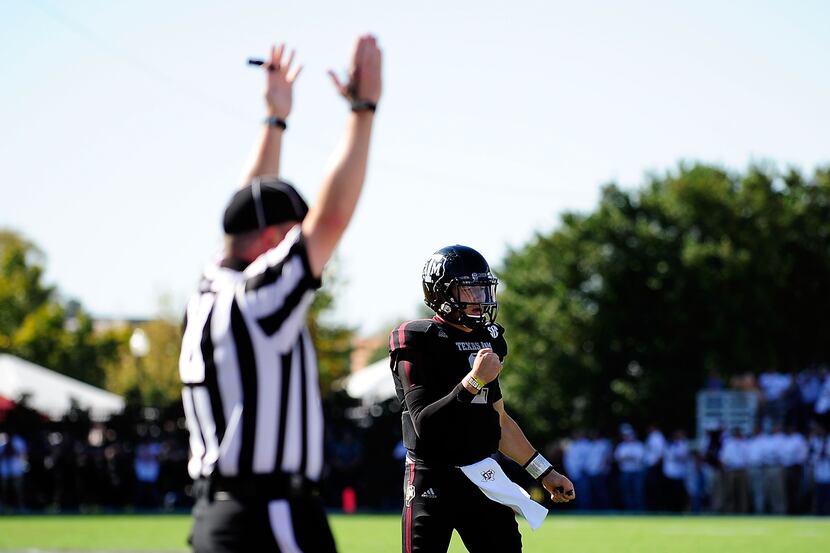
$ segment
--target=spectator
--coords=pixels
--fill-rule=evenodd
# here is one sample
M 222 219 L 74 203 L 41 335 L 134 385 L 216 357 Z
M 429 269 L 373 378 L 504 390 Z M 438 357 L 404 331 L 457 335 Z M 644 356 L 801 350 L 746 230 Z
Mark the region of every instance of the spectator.
M 642 442 L 638 440 L 632 427 L 628 423 L 621 426 L 622 441 L 616 447 L 614 457 L 618 465 L 620 473 L 620 484 L 624 509 L 628 511 L 643 511 L 645 507 L 645 448 Z
M 788 426 L 785 437 L 782 441 L 782 463 L 784 467 L 787 504 L 787 512 L 791 514 L 804 513 L 806 509 L 803 503 L 802 483 L 804 475 L 804 467 L 808 459 L 809 449 L 807 441 L 803 435 L 797 432 L 793 426 Z
M 690 457 L 689 443 L 684 432 L 678 429 L 673 433 L 671 442 L 667 445 L 663 460 L 663 474 L 666 480 L 665 488 L 666 504 L 667 510 L 675 512 L 681 512 L 686 508 L 687 498 L 685 480 L 689 469 Z
M 701 513 L 708 498 L 710 498 L 713 490 L 713 481 L 714 469 L 704 460 L 704 456 L 698 452 L 693 452 L 691 458 L 689 465 L 689 469 L 685 482 L 686 490 L 691 500 L 691 512 L 697 514 Z
M 14 433 L 2 433 L 0 437 L 0 508 L 4 505 L 22 511 L 25 507 L 23 491 L 23 478 L 28 467 L 27 456 L 27 445 L 25 440 L 20 436 Z
M 158 483 L 161 466 L 160 460 L 161 446 L 157 441 L 148 438 L 137 446 L 134 464 L 136 486 L 135 493 L 135 506 L 142 508 L 156 508 L 160 505 Z
M 130 462 L 130 456 L 124 450 L 124 444 L 120 442 L 114 442 L 104 448 L 105 472 L 104 476 L 107 486 L 111 491 L 110 496 L 106 499 L 106 504 L 115 508 L 121 508 L 131 501 L 131 496 L 125 496 L 124 491 L 131 488 L 130 483 L 132 483 L 134 478 L 134 468 Z
M 788 391 L 794 383 L 791 375 L 770 370 L 761 373 L 758 381 L 762 394 L 762 399 L 764 403 L 763 409 L 764 417 L 770 420 L 772 424 L 779 424 L 783 423 L 786 413 L 786 395 Z
M 821 429 L 818 433 L 816 442 L 818 447 L 814 452 L 812 460 L 813 472 L 813 477 L 815 484 L 815 514 L 820 515 L 830 515 L 830 437 Z
M 350 489 L 354 492 L 360 480 L 359 476 L 364 456 L 363 445 L 361 441 L 357 440 L 351 430 L 345 429 L 338 438 L 333 438 L 330 444 L 330 457 L 329 461 L 331 472 L 329 484 L 332 488 L 332 493 L 342 495 L 343 490 Z
M 612 446 L 610 441 L 595 431 L 590 434 L 591 439 L 587 451 L 585 471 L 589 480 L 590 500 L 590 508 L 594 510 L 606 510 L 610 508 L 609 483 L 609 475 L 611 467 Z
M 646 480 L 645 484 L 646 508 L 651 511 L 661 510 L 665 504 L 663 500 L 663 459 L 666 447 L 666 441 L 661 431 L 655 424 L 649 425 L 645 446 Z
M 730 388 L 737 391 L 754 392 L 759 392 L 758 382 L 755 376 L 752 372 L 747 372 L 735 375 L 730 378 Z
M 722 390 L 724 387 L 724 383 L 723 379 L 719 373 L 715 369 L 710 369 L 707 373 L 706 378 L 704 382 L 704 389 L 709 390 Z
M 761 454 L 764 467 L 763 472 L 764 497 L 765 501 L 764 512 L 781 515 L 786 513 L 786 500 L 785 473 L 783 465 L 783 452 L 786 439 L 779 424 L 773 428 L 773 432 L 763 440 Z
M 586 469 L 590 448 L 590 443 L 584 431 L 578 430 L 573 432 L 573 439 L 565 451 L 563 462 L 566 473 L 573 483 L 576 490 L 580 490 L 575 499 L 575 508 L 583 510 L 590 508 L 590 500 L 591 496 L 590 487 L 590 480 L 587 474 Z
M 768 402 L 776 401 L 783 397 L 786 391 L 792 384 L 792 377 L 788 374 L 769 370 L 762 373 L 759 377 L 758 382 L 765 400 Z
M 764 454 L 765 445 L 768 435 L 763 432 L 761 427 L 757 426 L 755 432 L 747 441 L 747 466 L 753 510 L 754 513 L 759 514 L 763 513 L 765 504 L 764 485 Z
M 730 436 L 725 439 L 720 452 L 720 461 L 724 470 L 724 500 L 723 511 L 730 513 L 748 513 L 748 478 L 747 474 L 748 458 L 748 446 L 739 428 L 735 428 Z
M 797 417 L 797 422 L 799 426 L 804 427 L 814 411 L 816 403 L 822 391 L 822 376 L 818 370 L 810 368 L 799 373 L 796 380 L 799 392 L 799 403 Z
M 721 464 L 720 455 L 723 439 L 723 429 L 720 422 L 714 422 L 706 425 L 706 433 L 702 441 L 701 448 L 703 461 L 709 468 L 708 474 L 711 479 L 710 509 L 717 512 L 722 511 L 724 505 L 725 485 L 723 479 L 723 470 Z
M 815 403 L 814 412 L 817 418 L 822 424 L 824 428 L 828 428 L 828 422 L 830 422 L 830 375 L 826 375 L 824 379 L 822 387 L 818 397 Z
M 781 400 L 783 404 L 783 416 L 782 420 L 785 425 L 798 425 L 800 418 L 801 394 L 797 383 L 798 371 L 793 371 L 790 377 L 791 384 L 785 391 Z

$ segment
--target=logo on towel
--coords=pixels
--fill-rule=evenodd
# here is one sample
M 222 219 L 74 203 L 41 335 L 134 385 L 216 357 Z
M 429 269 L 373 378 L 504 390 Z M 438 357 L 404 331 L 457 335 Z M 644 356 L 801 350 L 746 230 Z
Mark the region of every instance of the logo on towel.
M 495 474 L 494 470 L 490 469 L 484 471 L 482 471 L 481 474 L 482 477 L 484 482 L 493 481 L 495 478 Z
M 405 495 L 405 501 L 406 505 L 409 505 L 414 498 L 415 496 L 415 489 L 414 485 L 409 485 L 406 490 Z

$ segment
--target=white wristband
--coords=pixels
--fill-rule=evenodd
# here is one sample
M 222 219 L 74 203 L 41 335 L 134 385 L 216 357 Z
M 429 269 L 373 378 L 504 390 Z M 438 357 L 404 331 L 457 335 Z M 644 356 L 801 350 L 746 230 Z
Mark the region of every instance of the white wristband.
M 525 470 L 535 479 L 538 480 L 545 476 L 553 470 L 552 464 L 537 451 L 524 466 Z

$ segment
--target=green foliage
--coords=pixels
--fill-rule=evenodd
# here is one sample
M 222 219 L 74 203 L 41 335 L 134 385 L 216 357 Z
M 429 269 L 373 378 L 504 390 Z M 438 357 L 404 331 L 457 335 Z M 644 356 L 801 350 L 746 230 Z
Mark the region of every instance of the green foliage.
M 9 353 L 80 380 L 99 386 L 104 384 L 104 365 L 115 358 L 126 337 L 117 332 L 95 332 L 91 319 L 76 302 L 61 302 L 54 288 L 43 284 L 43 256 L 35 246 L 11 231 L 0 231 L 0 352 Z
M 135 357 L 127 345 L 119 349 L 118 357 L 106 367 L 106 386 L 108 390 L 126 396 L 134 395 L 139 400 L 139 404 L 147 406 L 164 407 L 180 400 L 181 394 L 181 382 L 179 378 L 178 366 L 181 343 L 181 324 L 171 318 L 165 317 L 149 321 L 138 326 L 146 336 L 149 348 L 146 355 L 142 357 Z M 122 330 L 129 337 L 133 331 L 129 327 Z
M 830 360 L 830 232 L 830 170 L 818 170 L 810 182 L 795 170 L 779 176 L 772 168 L 754 166 L 744 175 L 732 175 L 715 166 L 682 164 L 677 172 L 653 177 L 639 190 L 627 192 L 614 185 L 607 185 L 593 214 L 564 214 L 561 227 L 508 254 L 501 276 L 505 288 L 501 296 L 501 317 L 508 330 L 511 353 L 502 379 L 512 408 L 533 435 L 563 432 L 580 425 L 609 427 L 624 419 L 640 423 L 655 419 L 666 425 L 690 426 L 694 410 L 694 395 L 710 371 L 728 375 L 766 369 L 792 370 Z
M 335 299 L 335 294 L 341 283 L 336 276 L 336 264 L 331 264 L 324 276 L 325 285 L 317 293 L 309 311 L 308 320 L 309 331 L 316 349 L 321 390 L 324 396 L 328 396 L 332 388 L 333 382 L 349 374 L 354 332 L 353 328 L 328 319 L 329 315 L 334 307 Z

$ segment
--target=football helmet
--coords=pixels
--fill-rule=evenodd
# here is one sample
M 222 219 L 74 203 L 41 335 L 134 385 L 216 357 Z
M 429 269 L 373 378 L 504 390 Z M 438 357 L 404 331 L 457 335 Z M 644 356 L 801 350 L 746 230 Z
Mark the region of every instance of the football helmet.
M 485 258 L 477 251 L 467 246 L 453 245 L 438 250 L 428 259 L 423 268 L 422 281 L 425 303 L 441 317 L 451 322 L 472 328 L 494 323 L 497 315 L 496 291 L 498 280 L 492 272 Z

